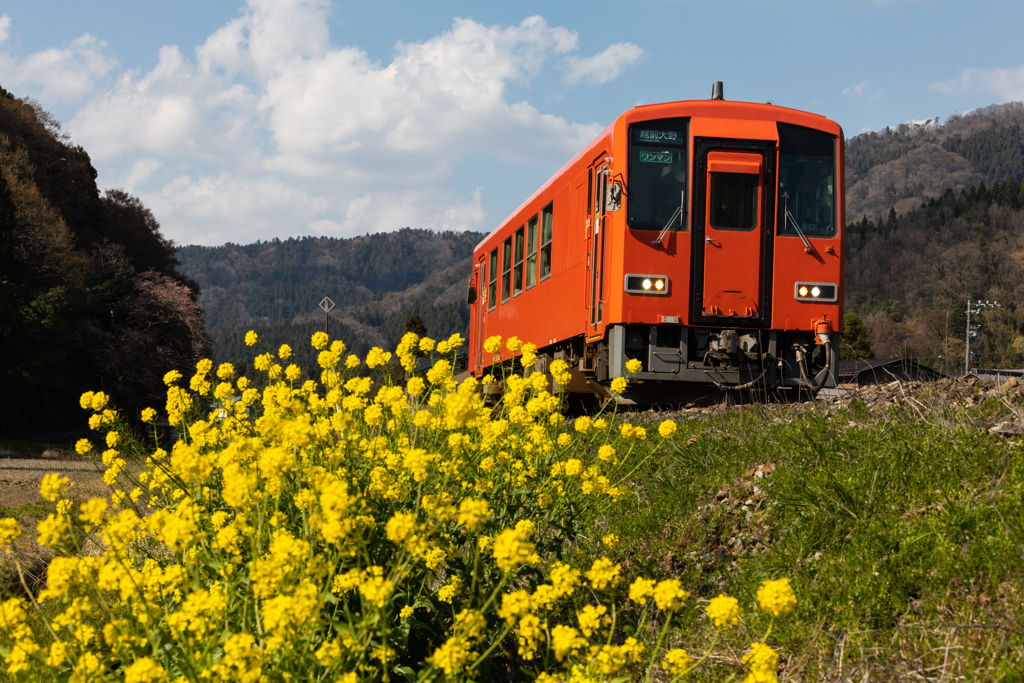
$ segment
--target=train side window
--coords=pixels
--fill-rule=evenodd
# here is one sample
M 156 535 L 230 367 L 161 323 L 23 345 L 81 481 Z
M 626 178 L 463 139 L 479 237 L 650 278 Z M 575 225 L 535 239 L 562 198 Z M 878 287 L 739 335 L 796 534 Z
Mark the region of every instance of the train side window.
M 524 248 L 524 229 L 522 226 L 515 231 L 515 260 L 513 272 L 513 296 L 517 296 L 523 292 L 523 270 Z
M 536 285 L 537 281 L 537 235 L 538 219 L 536 215 L 528 221 L 527 228 L 527 251 L 526 274 L 526 288 L 529 289 Z
M 490 268 L 489 272 L 490 276 L 488 290 L 488 304 L 489 310 L 495 309 L 497 302 L 498 257 L 498 252 L 497 248 L 490 252 Z
M 502 303 L 509 301 L 511 293 L 512 263 L 512 238 L 510 237 L 503 242 L 503 253 L 502 258 L 503 262 L 502 277 Z
M 540 260 L 540 280 L 543 281 L 551 275 L 552 262 L 551 261 L 552 252 L 553 226 L 553 202 L 544 208 L 542 212 L 541 235 Z

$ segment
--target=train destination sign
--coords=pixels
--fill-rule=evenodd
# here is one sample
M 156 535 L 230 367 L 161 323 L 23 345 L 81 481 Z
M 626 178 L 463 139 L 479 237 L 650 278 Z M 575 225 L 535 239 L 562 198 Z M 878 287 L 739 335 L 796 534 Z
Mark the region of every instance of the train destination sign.
M 641 142 L 678 142 L 680 134 L 679 131 L 653 130 L 648 130 L 644 129 L 638 131 L 638 140 Z
M 644 151 L 640 151 L 640 162 L 667 163 L 672 163 L 672 152 L 668 151 L 652 152 Z

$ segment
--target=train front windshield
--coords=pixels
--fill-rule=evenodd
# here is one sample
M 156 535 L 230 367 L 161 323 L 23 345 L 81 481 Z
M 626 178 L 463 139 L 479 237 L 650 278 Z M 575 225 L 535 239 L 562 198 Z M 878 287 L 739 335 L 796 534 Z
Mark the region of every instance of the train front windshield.
M 836 138 L 827 134 L 798 126 L 779 123 L 778 127 L 779 137 L 779 177 L 778 218 L 779 234 L 799 235 L 800 231 L 806 235 L 829 237 L 836 235 L 836 211 L 835 190 L 836 168 Z
M 686 184 L 688 163 L 687 150 L 687 119 L 668 119 L 656 121 L 648 121 L 631 126 L 630 145 L 628 201 L 628 221 L 631 228 L 660 230 L 664 228 L 685 229 Z

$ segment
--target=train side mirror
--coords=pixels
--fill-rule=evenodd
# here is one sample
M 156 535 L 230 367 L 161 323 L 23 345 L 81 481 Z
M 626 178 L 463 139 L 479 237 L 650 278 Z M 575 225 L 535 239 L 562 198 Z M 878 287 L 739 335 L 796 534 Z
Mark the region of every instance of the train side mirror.
M 622 205 L 622 193 L 623 191 L 621 182 L 611 182 L 606 187 L 605 208 L 605 212 L 612 212 L 620 210 Z
M 477 299 L 477 294 L 476 287 L 470 284 L 468 291 L 467 300 L 467 304 L 471 305 L 475 303 Z

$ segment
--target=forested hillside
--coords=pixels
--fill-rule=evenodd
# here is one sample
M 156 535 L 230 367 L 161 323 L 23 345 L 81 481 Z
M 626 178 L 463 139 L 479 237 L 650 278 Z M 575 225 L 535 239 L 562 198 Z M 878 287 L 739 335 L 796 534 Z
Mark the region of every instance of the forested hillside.
M 78 397 L 86 390 L 103 390 L 130 416 L 144 405 L 162 406 L 163 374 L 172 369 L 186 370 L 209 350 L 196 284 L 175 270 L 178 263 L 173 243 L 163 237 L 154 215 L 136 198 L 118 189 L 99 193 L 88 153 L 81 146 L 73 146 L 57 122 L 34 101 L 18 99 L 0 88 L 0 359 L 0 433 L 7 437 L 34 432 L 54 432 L 84 424 Z
M 405 321 L 414 313 L 421 316 L 430 334 L 441 338 L 457 331 L 464 333 L 469 320 L 465 298 L 473 248 L 482 236 L 477 233 L 440 233 L 406 228 L 392 233 L 382 233 L 351 238 L 307 237 L 239 245 L 229 244 L 218 247 L 185 246 L 178 251 L 182 271 L 202 286 L 201 304 L 205 309 L 217 360 L 238 360 L 251 355 L 244 347 L 244 333 L 254 328 L 269 347 L 309 338 L 313 331 L 323 329 L 325 320 L 318 303 L 327 295 L 338 305 L 331 313 L 331 335 L 343 338 L 354 352 L 363 353 L 374 345 L 393 349 L 404 332 Z M 309 349 L 298 349 L 300 362 L 313 362 Z
M 1024 137 L 1024 103 L 1013 102 L 1002 105 L 993 105 L 962 115 L 953 115 L 943 124 L 937 118 L 921 124 L 905 124 L 851 137 L 846 144 L 847 221 L 857 221 L 867 214 L 872 220 L 885 217 L 891 207 L 901 214 L 917 207 L 921 202 L 940 197 L 948 188 L 956 192 L 982 182 L 990 184 L 1013 178 L 1019 183 L 1024 176 Z
M 849 225 L 846 277 L 846 311 L 859 313 L 869 328 L 872 347 L 877 357 L 913 356 L 946 372 L 960 373 L 964 363 L 967 299 L 990 299 L 1001 302 L 1005 307 L 987 310 L 975 321 L 983 326 L 972 344 L 974 367 L 1024 367 L 1024 210 L 1024 196 L 1013 177 L 988 189 L 983 183 L 957 194 L 952 190 L 898 217 L 892 208 L 887 218 L 875 221 L 865 219 Z

